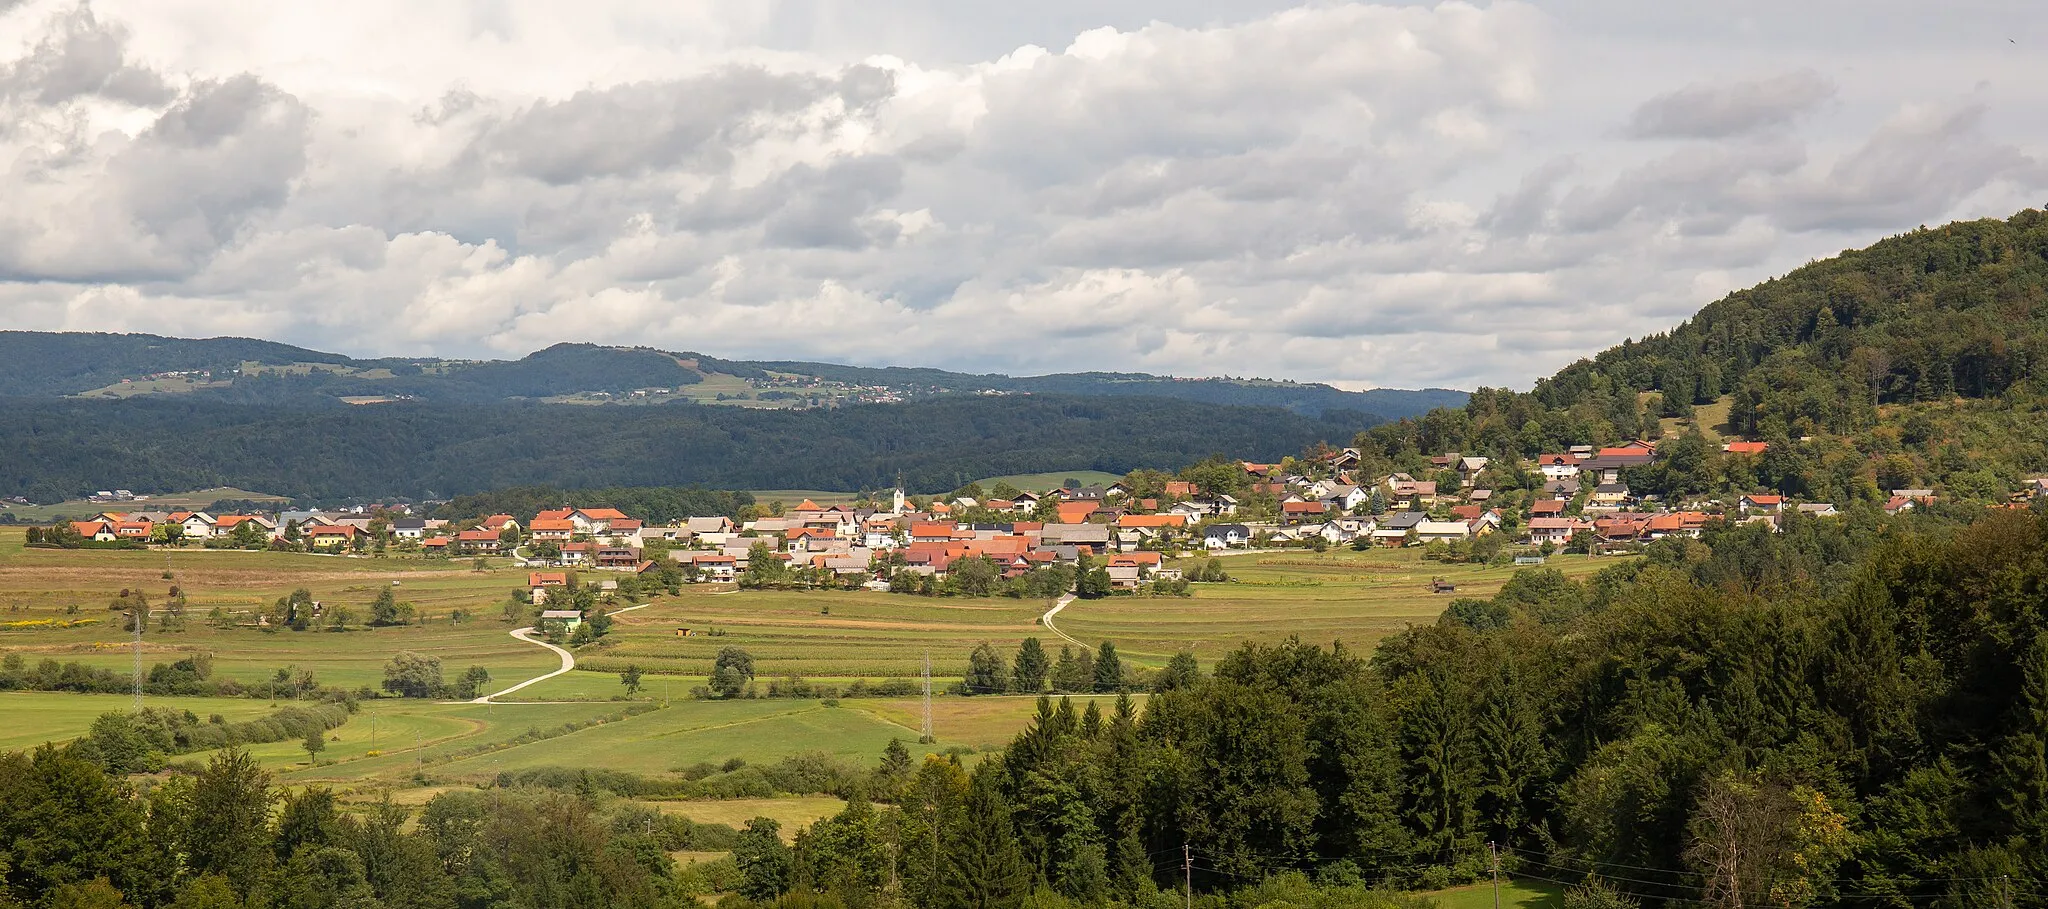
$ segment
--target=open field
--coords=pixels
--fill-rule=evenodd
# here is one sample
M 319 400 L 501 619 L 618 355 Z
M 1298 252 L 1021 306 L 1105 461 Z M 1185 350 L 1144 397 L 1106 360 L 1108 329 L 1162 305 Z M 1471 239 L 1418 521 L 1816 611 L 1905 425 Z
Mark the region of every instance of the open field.
M 1504 909 L 1559 909 L 1563 904 L 1564 888 L 1551 883 L 1535 880 L 1508 880 L 1505 874 L 1499 889 L 1499 908 Z M 1483 883 L 1423 894 L 1437 901 L 1441 909 L 1492 909 L 1495 905 L 1493 884 Z
M 922 598 L 874 592 L 740 591 L 705 584 L 617 616 L 612 635 L 578 652 L 579 670 L 520 691 L 519 702 L 484 705 L 374 699 L 332 736 L 320 766 L 309 766 L 298 741 L 255 746 L 256 757 L 290 781 L 386 785 L 422 774 L 436 781 L 481 782 L 506 769 L 599 766 L 656 775 L 737 756 L 761 763 L 808 750 L 871 762 L 892 737 L 914 742 L 922 725 L 922 698 L 846 698 L 835 708 L 810 700 L 691 701 L 721 647 L 740 646 L 755 658 L 758 690 L 790 675 L 842 688 L 856 680 L 917 679 L 928 653 L 937 687 L 961 677 L 971 649 L 986 640 L 1007 656 L 1027 635 L 1060 645 L 1038 619 L 1050 604 L 1036 600 Z M 216 673 L 259 691 L 278 669 L 311 670 L 323 684 L 377 688 L 386 662 L 401 649 L 436 655 L 450 677 L 475 664 L 488 668 L 493 691 L 556 667 L 552 653 L 509 637 L 502 604 L 525 580 L 516 570 L 474 571 L 468 562 L 185 550 L 169 552 L 27 550 L 17 528 L 0 528 L 0 621 L 100 619 L 85 627 L 0 630 L 0 653 L 128 671 L 131 643 L 110 603 L 123 588 L 143 591 L 158 605 L 175 583 L 189 600 L 182 630 L 149 629 L 144 642 L 145 665 L 213 653 Z M 1425 563 L 1414 549 L 1298 552 L 1223 555 L 1231 583 L 1198 585 L 1190 598 L 1117 597 L 1072 603 L 1057 619 L 1060 630 L 1091 645 L 1110 639 L 1135 666 L 1156 666 L 1183 649 L 1210 663 L 1246 640 L 1275 641 L 1296 633 L 1313 642 L 1343 641 L 1361 651 L 1408 624 L 1431 622 L 1452 597 L 1428 593 L 1429 578 L 1442 575 L 1459 585 L 1458 596 L 1488 596 L 1510 577 L 1512 569 Z M 418 604 L 421 624 L 337 633 L 212 626 L 207 613 L 253 611 L 298 587 L 364 614 L 372 597 L 395 582 L 401 599 Z M 16 748 L 79 736 L 98 713 L 126 708 L 125 696 L 0 692 L 0 711 L 19 720 L 0 739 L 0 747 Z M 913 751 L 1003 745 L 1028 723 L 1036 705 L 1029 697 L 936 698 L 934 744 Z M 270 709 L 265 699 L 152 698 L 150 703 L 242 718 Z M 659 708 L 630 717 L 617 673 L 630 664 L 647 672 L 635 709 Z M 1557 557 L 1549 565 L 1580 577 L 1609 563 L 1584 557 Z
M 720 591 L 694 587 L 619 618 L 609 639 L 578 658 L 591 670 L 615 673 L 631 663 L 649 672 L 703 678 L 720 648 L 737 645 L 752 654 L 761 680 L 796 674 L 808 678 L 915 678 L 928 651 L 935 675 L 954 679 L 964 674 L 968 653 L 983 640 L 1008 653 L 1030 635 L 1057 646 L 1058 640 L 1037 622 L 1049 604 L 1036 600 L 919 598 L 871 591 Z M 1299 552 L 1222 556 L 1235 581 L 1198 585 L 1190 598 L 1117 597 L 1072 603 L 1057 619 L 1059 629 L 1092 646 L 1108 639 L 1138 664 L 1158 666 L 1181 648 L 1210 661 L 1248 640 L 1278 641 L 1293 633 L 1318 643 L 1340 640 L 1361 651 L 1406 625 L 1432 622 L 1453 597 L 1428 593 L 1430 578 L 1443 575 L 1459 586 L 1456 596 L 1490 596 L 1510 577 L 1514 569 L 1426 562 L 1413 550 Z M 1581 556 L 1558 556 L 1548 564 L 1576 577 L 1588 574 L 1610 562 Z M 594 681 L 568 682 L 554 689 L 537 686 L 522 695 L 563 697 L 573 683 L 605 689 Z
M 268 502 L 285 502 L 282 497 L 230 487 L 149 496 L 146 500 L 122 502 L 95 503 L 80 499 L 45 506 L 10 504 L 0 504 L 0 512 L 12 513 L 20 523 L 50 523 L 61 517 L 84 519 L 103 511 L 165 511 L 200 510 L 220 500 L 244 500 Z
M 767 817 L 781 824 L 783 838 L 792 839 L 797 831 L 815 821 L 838 813 L 846 806 L 846 801 L 833 797 L 787 797 L 767 799 L 738 799 L 715 801 L 665 801 L 644 803 L 666 814 L 678 815 L 699 823 L 724 825 L 738 828 L 757 817 Z
M 1457 597 L 1491 597 L 1517 569 L 1423 562 L 1417 549 L 1314 552 L 1294 551 L 1221 557 L 1233 580 L 1225 584 L 1201 584 L 1191 599 L 1112 598 L 1074 602 L 1055 619 L 1058 629 L 1085 642 L 1115 641 L 1120 654 L 1143 664 L 1160 665 L 1178 650 L 1190 650 L 1207 663 L 1247 641 L 1276 641 L 1297 634 L 1310 643 L 1341 641 L 1356 650 L 1369 651 L 1381 639 L 1410 625 L 1431 623 Z M 1553 556 L 1545 566 L 1581 578 L 1613 562 L 1586 556 Z M 1429 581 L 1438 575 L 1458 585 L 1455 595 L 1430 594 Z
M 129 695 L 10 691 L 0 693 L 0 716 L 7 718 L 0 726 L 0 751 L 23 750 L 47 742 L 62 743 L 83 734 L 95 718 L 107 712 L 127 712 L 133 703 Z M 203 719 L 212 714 L 220 714 L 230 722 L 257 718 L 272 709 L 268 701 L 236 698 L 148 699 L 150 706 L 171 706 L 192 712 Z
M 998 483 L 1006 483 L 1021 490 L 1040 492 L 1062 487 L 1069 478 L 1083 486 L 1092 485 L 1106 486 L 1123 480 L 1122 475 L 1093 470 L 1070 471 L 1012 475 L 984 478 L 976 481 L 987 490 Z

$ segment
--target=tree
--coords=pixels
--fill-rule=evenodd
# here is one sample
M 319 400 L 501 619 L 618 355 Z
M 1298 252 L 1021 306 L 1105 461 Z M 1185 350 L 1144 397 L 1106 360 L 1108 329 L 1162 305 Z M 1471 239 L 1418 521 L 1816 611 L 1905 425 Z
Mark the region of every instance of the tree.
M 465 671 L 456 684 L 454 696 L 460 699 L 472 699 L 482 693 L 483 688 L 491 679 L 488 669 L 480 665 L 473 665 Z
M 709 687 L 723 698 L 736 698 L 755 677 L 753 659 L 747 651 L 735 646 L 728 646 L 721 649 L 715 658 L 713 671 L 709 680 Z
M 1049 658 L 1040 641 L 1035 637 L 1027 637 L 1021 643 L 1013 664 L 1013 678 L 1012 691 L 1028 694 L 1037 694 L 1044 690 L 1049 672 Z
M 309 763 L 317 766 L 319 754 L 326 749 L 326 736 L 324 731 L 317 729 L 308 733 L 302 743 L 303 748 L 309 756 Z
M 437 656 L 409 651 L 401 651 L 388 662 L 385 668 L 384 690 L 396 693 L 403 697 L 426 698 L 435 696 L 443 687 L 441 662 Z
M 1092 599 L 1108 596 L 1112 591 L 1112 585 L 1105 567 L 1098 565 L 1084 552 L 1079 558 L 1076 568 L 1077 575 L 1076 595 L 1084 599 Z
M 412 620 L 415 610 L 411 604 L 398 602 L 391 588 L 387 586 L 379 590 L 370 607 L 372 626 L 385 627 L 409 624 Z
M 1113 642 L 1104 641 L 1100 646 L 1093 668 L 1093 691 L 1100 693 L 1116 693 L 1124 690 L 1123 670 Z
M 777 821 L 764 817 L 756 817 L 748 822 L 734 842 L 732 856 L 741 873 L 741 880 L 738 891 L 745 898 L 760 902 L 772 901 L 788 890 L 793 882 L 794 862 L 790 851 L 779 835 L 780 826 Z
M 970 695 L 1003 693 L 1008 688 L 1007 669 L 1002 658 L 989 643 L 983 642 L 971 652 L 968 669 L 963 684 L 966 693 Z
M 183 847 L 187 854 L 187 867 L 193 874 L 220 874 L 246 896 L 259 885 L 274 859 L 270 845 L 269 814 L 276 797 L 268 776 L 243 749 L 233 747 L 217 754 L 193 782 Z
M 985 765 L 973 775 L 959 819 L 944 835 L 946 843 L 942 869 L 938 877 L 935 905 L 939 909 L 1017 909 L 1030 887 L 1023 852 L 1018 843 L 1009 808 L 994 773 Z
M 635 664 L 629 664 L 627 668 L 620 673 L 621 684 L 625 686 L 628 696 L 638 694 L 642 687 L 642 670 Z
M 986 596 L 990 594 L 1001 577 L 1000 570 L 993 560 L 986 556 L 977 555 L 959 559 L 952 563 L 948 572 L 949 577 L 963 594 L 974 596 Z
M 1191 651 L 1182 650 L 1175 653 L 1154 681 L 1153 687 L 1155 691 L 1160 692 L 1190 688 L 1200 681 L 1201 675 L 1197 660 Z

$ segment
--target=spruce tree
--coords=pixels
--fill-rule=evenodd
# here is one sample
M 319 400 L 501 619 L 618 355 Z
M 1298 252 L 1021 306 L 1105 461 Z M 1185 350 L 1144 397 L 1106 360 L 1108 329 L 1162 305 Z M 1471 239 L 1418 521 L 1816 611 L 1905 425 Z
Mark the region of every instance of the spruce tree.
M 1093 666 L 1092 683 L 1093 690 L 1099 693 L 1114 693 L 1124 690 L 1123 673 L 1120 661 L 1113 643 L 1106 641 L 1101 644 Z
M 997 783 L 997 775 L 986 764 L 972 777 L 959 822 L 948 833 L 943 868 L 936 894 L 936 909 L 1016 909 L 1030 889 L 1023 854 L 1013 826 L 1009 807 Z
M 1033 636 L 1021 641 L 1013 666 L 1013 690 L 1020 693 L 1035 694 L 1044 690 L 1049 670 L 1048 657 L 1040 641 Z

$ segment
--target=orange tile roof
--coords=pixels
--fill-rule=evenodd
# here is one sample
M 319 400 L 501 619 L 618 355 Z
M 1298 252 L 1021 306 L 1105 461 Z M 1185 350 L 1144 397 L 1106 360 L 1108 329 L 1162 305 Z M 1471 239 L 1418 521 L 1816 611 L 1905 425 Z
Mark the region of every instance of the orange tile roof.
M 530 572 L 529 577 L 529 587 L 567 585 L 567 574 L 563 572 Z
M 544 531 L 556 532 L 561 531 L 572 531 L 576 527 L 572 521 L 565 519 L 545 519 L 537 518 L 531 524 L 529 529 L 537 532 Z
M 930 523 L 921 523 L 913 526 L 910 533 L 914 537 L 944 537 L 950 539 L 956 527 L 952 524 Z
M 615 521 L 629 518 L 625 513 L 611 508 L 597 508 L 595 509 L 581 509 L 583 515 L 587 518 L 595 520 Z
M 560 520 L 564 521 L 569 520 L 575 510 L 570 508 L 556 510 L 544 511 L 536 515 L 536 520 Z
M 1063 502 L 1056 506 L 1061 523 L 1080 523 L 1087 517 L 1099 510 L 1099 506 L 1096 502 L 1084 501 L 1078 502 Z
M 1783 495 L 1770 495 L 1758 494 L 1744 497 L 1754 503 L 1760 505 L 1773 505 L 1782 504 L 1783 500 Z
M 1768 442 L 1754 442 L 1740 441 L 1729 443 L 1724 446 L 1724 451 L 1733 454 L 1751 455 L 1764 453 L 1768 447 Z
M 1117 526 L 1125 528 L 1145 528 L 1184 527 L 1187 523 L 1187 516 L 1178 514 L 1161 514 L 1157 515 L 1122 515 L 1117 522 Z

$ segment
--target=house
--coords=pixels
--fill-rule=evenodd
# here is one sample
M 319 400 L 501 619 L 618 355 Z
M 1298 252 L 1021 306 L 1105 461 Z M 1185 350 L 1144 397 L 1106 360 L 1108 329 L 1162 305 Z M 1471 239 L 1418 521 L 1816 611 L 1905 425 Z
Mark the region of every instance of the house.
M 1242 524 L 1219 524 L 1210 526 L 1203 531 L 1203 543 L 1205 548 L 1213 550 L 1244 547 L 1250 544 L 1252 534 L 1249 528 Z
M 738 556 L 719 553 L 672 551 L 671 558 L 679 562 L 696 566 L 699 579 L 715 582 L 731 582 L 737 574 Z
M 1367 503 L 1370 498 L 1370 490 L 1353 484 L 1341 484 L 1333 483 L 1326 486 L 1323 492 L 1316 497 L 1329 507 L 1330 511 L 1348 513 L 1354 511 Z
M 1395 529 L 1383 526 L 1370 532 L 1369 537 L 1371 545 L 1397 548 L 1407 544 L 1409 531 L 1405 529 Z
M 1579 480 L 1567 478 L 1546 481 L 1542 489 L 1546 495 L 1568 500 L 1577 496 L 1581 488 Z
M 568 582 L 567 572 L 529 572 L 529 587 L 536 588 L 566 586 Z
M 1381 529 L 1389 529 L 1404 533 L 1413 529 L 1428 519 L 1427 513 L 1417 511 L 1406 511 L 1384 517 L 1379 521 Z
M 500 533 L 508 526 L 517 531 L 521 528 L 520 523 L 509 514 L 495 514 L 483 518 L 480 524 L 481 528 L 496 533 Z
M 1784 497 L 1780 495 L 1766 494 L 1744 495 L 1738 502 L 1738 509 L 1746 515 L 1755 513 L 1776 514 L 1781 510 L 1784 503 Z
M 204 512 L 191 512 L 189 513 L 173 513 L 167 517 L 168 522 L 178 524 L 184 538 L 202 540 L 216 536 L 218 520 Z
M 1281 509 L 1283 522 L 1297 524 L 1321 519 L 1328 511 L 1328 507 L 1321 502 L 1306 502 L 1283 502 Z
M 572 542 L 561 544 L 560 548 L 561 552 L 557 559 L 558 563 L 564 565 L 591 564 L 593 559 L 596 548 L 594 544 L 586 542 Z
M 1650 516 L 1645 527 L 1645 532 L 1650 539 L 1661 539 L 1668 536 L 1680 536 L 1696 539 L 1701 537 L 1705 524 L 1713 517 L 1703 512 L 1693 511 L 1680 511 L 1663 513 Z
M 1581 471 L 1590 470 L 1597 474 L 1602 484 L 1618 482 L 1620 471 L 1628 467 L 1647 465 L 1655 462 L 1656 448 L 1649 442 L 1637 440 L 1618 446 L 1599 449 L 1591 459 L 1582 461 Z
M 560 631 L 566 633 L 572 633 L 583 623 L 583 613 L 578 610 L 544 610 L 541 614 L 538 626 L 541 631 L 546 632 Z
M 1434 504 L 1438 491 L 1437 484 L 1433 481 L 1418 481 L 1408 474 L 1397 473 L 1388 477 L 1385 482 L 1389 493 L 1394 499 L 1405 500 L 1413 499 L 1425 504 Z
M 416 541 L 424 538 L 426 531 L 427 523 L 424 519 L 416 518 L 401 518 L 393 520 L 390 524 L 390 530 L 393 536 L 399 539 L 412 540 Z
M 1147 515 L 1137 515 L 1127 514 L 1119 517 L 1115 526 L 1121 531 L 1133 532 L 1143 539 L 1153 539 L 1163 537 L 1187 528 L 1188 516 L 1177 514 Z
M 1540 455 L 1537 460 L 1538 465 L 1546 480 L 1558 480 L 1575 479 L 1579 474 L 1582 462 L 1578 456 L 1566 453 Z
M 1527 541 L 1532 545 L 1541 545 L 1547 543 L 1561 546 L 1567 543 L 1574 534 L 1582 530 L 1590 530 L 1592 525 L 1567 518 L 1559 517 L 1534 517 L 1529 520 Z
M 319 549 L 323 548 L 332 549 L 345 548 L 363 532 L 352 525 L 336 524 L 334 525 L 318 525 L 303 529 L 302 533 L 309 548 Z
M 1887 515 L 1895 515 L 1911 510 L 1916 506 L 1914 500 L 1908 497 L 1900 496 L 1892 496 L 1883 507 Z
M 568 517 L 575 525 L 580 533 L 595 535 L 602 535 L 609 532 L 614 521 L 629 520 L 629 516 L 616 509 L 610 508 L 600 508 L 582 509 L 573 509 Z
M 72 529 L 85 539 L 97 542 L 113 542 L 119 539 L 112 522 L 97 520 L 92 521 L 71 522 Z
M 1724 453 L 1749 456 L 1760 455 L 1768 449 L 1768 443 L 1759 441 L 1737 441 L 1725 444 L 1722 449 Z
M 1358 448 L 1345 448 L 1326 457 L 1326 462 L 1333 470 L 1341 472 L 1350 470 L 1362 463 L 1362 454 Z
M 1057 518 L 1059 523 L 1075 524 L 1084 523 L 1088 517 L 1100 509 L 1100 497 L 1091 500 L 1063 501 L 1056 506 Z
M 683 525 L 693 537 L 706 534 L 729 534 L 735 532 L 735 527 L 731 519 L 723 516 L 712 517 L 691 517 L 686 519 Z
M 1495 492 L 1491 489 L 1483 488 L 1472 488 L 1467 491 L 1466 496 L 1466 500 L 1471 503 L 1478 504 L 1484 504 L 1490 502 Z
M 278 524 L 264 517 L 252 515 L 227 515 L 216 518 L 213 530 L 215 536 L 225 537 L 232 534 L 240 527 L 245 524 L 253 525 L 261 536 L 274 539 L 278 534 Z
M 958 525 L 947 523 L 928 522 L 913 524 L 910 533 L 910 543 L 942 543 L 952 541 Z
M 455 539 L 455 546 L 464 552 L 475 554 L 491 554 L 500 552 L 502 545 L 498 532 L 485 529 L 477 529 L 458 532 Z
M 1560 499 L 1541 499 L 1532 503 L 1530 507 L 1530 518 L 1545 517 L 1560 517 L 1564 514 L 1567 503 Z
M 1110 541 L 1110 528 L 1106 525 L 1096 524 L 1047 523 L 1041 530 L 1041 541 L 1048 546 L 1076 546 L 1098 554 L 1108 549 Z
M 535 541 L 567 542 L 578 532 L 577 524 L 569 518 L 546 518 L 538 517 L 529 524 L 531 538 Z
M 1468 524 L 1458 521 L 1441 522 L 1425 520 L 1417 524 L 1414 529 L 1417 542 L 1426 543 L 1440 541 L 1448 542 L 1469 539 L 1471 535 L 1471 529 Z
M 1603 483 L 1596 487 L 1589 501 L 1589 505 L 1597 507 L 1610 508 L 1620 506 L 1629 500 L 1630 494 L 1628 487 L 1624 484 L 1613 482 Z
M 1488 465 L 1489 459 L 1485 457 L 1466 456 L 1458 458 L 1455 468 L 1459 474 L 1461 483 L 1465 485 L 1471 485 Z
M 1795 511 L 1799 514 L 1818 517 L 1831 517 L 1838 516 L 1842 513 L 1831 503 L 1805 503 L 1795 506 Z
M 1183 481 L 1168 481 L 1163 488 L 1163 495 L 1168 498 L 1175 499 L 1186 499 L 1195 496 L 1198 492 L 1194 483 Z

